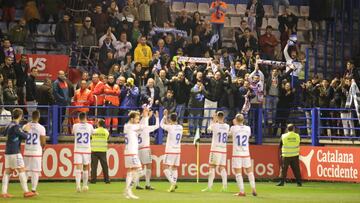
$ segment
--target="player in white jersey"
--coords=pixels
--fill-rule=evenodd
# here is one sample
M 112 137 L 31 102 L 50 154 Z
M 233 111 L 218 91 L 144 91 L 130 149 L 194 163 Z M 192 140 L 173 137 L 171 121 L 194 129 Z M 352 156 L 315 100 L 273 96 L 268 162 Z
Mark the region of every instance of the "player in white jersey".
M 160 123 L 160 127 L 166 131 L 167 131 L 167 137 L 165 151 L 164 169 L 164 173 L 167 178 L 171 184 L 170 188 L 167 192 L 175 192 L 178 175 L 178 171 L 177 168 L 180 164 L 181 144 L 181 140 L 183 132 L 183 127 L 177 123 L 177 114 L 175 113 L 170 114 L 168 121 L 167 119 L 168 115 L 168 111 L 164 109 L 164 116 Z
M 158 129 L 159 127 L 159 115 L 157 111 L 155 114 L 155 121 L 156 119 L 155 125 L 147 126 L 146 124 L 140 133 L 140 134 L 138 138 L 139 150 L 139 157 L 141 164 L 145 167 L 144 172 L 145 170 L 145 179 L 146 183 L 145 188 L 147 190 L 154 190 L 154 189 L 150 184 L 151 173 L 152 163 L 151 153 L 150 142 L 150 133 Z M 140 190 L 144 189 L 139 184 L 139 180 L 138 178 L 136 189 Z M 149 114 L 149 118 L 151 118 L 154 112 L 150 111 Z M 143 117 L 142 119 L 147 119 Z
M 36 191 L 39 179 L 40 174 L 42 170 L 42 153 L 46 143 L 46 132 L 45 127 L 38 123 L 40 119 L 40 112 L 37 110 L 32 113 L 32 121 L 27 124 L 30 129 L 28 133 L 28 136 L 25 142 L 24 159 L 25 166 L 28 177 L 31 177 L 32 192 L 38 194 Z
M 224 193 L 227 189 L 227 180 L 226 163 L 227 143 L 229 128 L 230 128 L 228 124 L 224 123 L 224 119 L 225 119 L 223 111 L 218 111 L 213 117 L 213 119 L 208 128 L 208 131 L 212 131 L 212 142 L 209 157 L 209 163 L 210 167 L 209 168 L 208 187 L 202 190 L 203 192 L 212 190 L 213 183 L 215 176 L 215 171 L 216 167 L 219 167 L 223 185 L 222 190 Z
M 78 116 L 80 123 L 73 124 L 72 133 L 75 137 L 74 144 L 74 160 L 75 170 L 76 188 L 77 192 L 81 192 L 81 191 L 85 192 L 89 189 L 88 185 L 89 173 L 91 157 L 91 147 L 90 138 L 94 130 L 93 126 L 87 122 L 87 117 L 85 112 L 80 112 Z M 83 186 L 81 189 L 81 177 L 83 180 Z
M 136 183 L 138 179 L 144 175 L 141 164 L 138 154 L 139 148 L 139 140 L 138 142 L 140 132 L 148 125 L 148 110 L 146 107 L 143 111 L 143 118 L 140 123 L 140 113 L 137 111 L 131 111 L 129 114 L 129 122 L 124 125 L 125 141 L 125 148 L 124 153 L 125 167 L 127 170 L 126 182 L 126 186 L 124 194 L 127 199 L 136 199 L 140 198 L 136 196 L 132 193 L 132 186 Z
M 233 125 L 230 130 L 230 136 L 232 136 L 233 140 L 232 168 L 233 168 L 235 172 L 236 181 L 240 190 L 240 192 L 234 195 L 239 196 L 245 196 L 243 179 L 242 174 L 242 168 L 244 168 L 249 180 L 252 190 L 253 196 L 257 196 L 255 185 L 255 179 L 253 171 L 251 165 L 251 161 L 249 149 L 249 139 L 251 135 L 251 127 L 244 125 L 244 116 L 238 113 L 233 121 Z

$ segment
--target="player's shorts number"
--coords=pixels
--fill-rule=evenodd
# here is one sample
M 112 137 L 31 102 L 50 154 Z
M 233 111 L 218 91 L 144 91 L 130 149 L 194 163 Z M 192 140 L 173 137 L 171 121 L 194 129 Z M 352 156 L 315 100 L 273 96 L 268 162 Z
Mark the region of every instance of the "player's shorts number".
M 38 138 L 38 134 L 35 133 L 31 134 L 29 133 L 27 137 L 26 142 L 27 145 L 31 145 L 31 144 L 35 145 L 39 144 L 37 142 Z
M 221 143 L 226 143 L 227 141 L 227 133 L 222 133 L 224 134 L 218 133 L 219 139 L 218 137 L 218 142 Z
M 142 139 L 140 135 L 138 137 L 138 144 L 141 144 L 142 143 Z
M 126 144 L 128 144 L 128 139 L 129 138 L 125 137 L 124 142 Z
M 79 144 L 83 144 L 81 143 L 87 144 L 89 141 L 89 134 L 87 133 L 78 133 L 76 134 L 77 138 L 77 143 Z
M 237 145 L 240 146 L 244 147 L 247 146 L 247 142 L 248 136 L 244 135 L 243 136 L 237 135 L 236 137 L 237 141 Z

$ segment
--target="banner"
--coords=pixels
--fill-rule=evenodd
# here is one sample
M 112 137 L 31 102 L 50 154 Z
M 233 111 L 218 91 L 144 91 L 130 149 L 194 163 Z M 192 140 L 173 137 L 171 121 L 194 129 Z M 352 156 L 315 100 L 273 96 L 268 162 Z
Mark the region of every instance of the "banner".
M 302 178 L 308 180 L 338 181 L 355 182 L 360 182 L 359 174 L 360 166 L 360 148 L 350 147 L 323 147 L 301 146 L 300 163 Z M 43 155 L 43 169 L 41 179 L 74 179 L 73 150 L 73 144 L 59 144 L 57 145 L 47 145 Z M 279 177 L 279 171 L 278 146 L 274 145 L 250 145 L 252 164 L 256 178 L 262 178 L 271 179 Z M 107 155 L 109 166 L 109 174 L 112 179 L 124 179 L 126 175 L 123 152 L 124 148 L 124 144 L 110 144 Z M 181 164 L 178 169 L 180 179 L 196 179 L 196 149 L 194 145 L 190 144 L 182 144 Z M 153 179 L 165 178 L 163 172 L 162 164 L 164 157 L 165 145 L 151 145 L 153 157 L 152 174 Z M 200 144 L 200 178 L 207 178 L 209 166 L 208 163 L 210 148 L 210 144 Z M 227 170 L 230 179 L 235 177 L 231 167 L 231 158 L 232 146 L 228 144 L 227 165 Z M 3 173 L 5 161 L 4 154 L 5 145 L 1 143 L 0 148 L 0 165 L 1 177 Z M 98 175 L 102 177 L 100 163 L 97 171 Z M 293 177 L 291 170 L 289 168 L 288 177 Z M 217 178 L 220 178 L 220 171 L 216 170 Z
M 49 77 L 53 80 L 57 80 L 58 71 L 62 70 L 66 73 L 68 71 L 69 57 L 68 55 L 59 55 L 37 54 L 26 54 L 28 61 L 30 69 L 33 67 L 37 67 L 39 72 L 38 75 L 37 79 L 41 80 L 47 78 L 45 77 Z M 16 59 L 20 59 L 20 55 L 16 55 Z

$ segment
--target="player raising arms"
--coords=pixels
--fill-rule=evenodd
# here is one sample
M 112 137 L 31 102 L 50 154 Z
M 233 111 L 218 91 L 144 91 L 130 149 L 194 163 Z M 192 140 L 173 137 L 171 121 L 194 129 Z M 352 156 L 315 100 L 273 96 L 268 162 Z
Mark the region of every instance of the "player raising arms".
M 23 131 L 19 124 L 23 117 L 23 112 L 20 108 L 15 108 L 12 112 L 12 122 L 6 127 L 4 135 L 7 136 L 5 155 L 5 169 L 2 180 L 2 198 L 9 198 L 14 197 L 8 193 L 8 187 L 10 176 L 14 169 L 16 172 L 17 170 L 22 189 L 23 189 L 24 193 L 24 197 L 32 197 L 37 195 L 33 192 L 29 192 L 27 184 L 27 178 L 25 172 L 24 160 L 20 152 L 21 141 L 27 139 L 27 133 L 29 130 L 30 126 L 24 126 Z
M 27 138 L 25 142 L 24 158 L 25 166 L 27 172 L 27 176 L 31 178 L 32 192 L 38 194 L 36 191 L 39 179 L 40 174 L 42 170 L 42 153 L 46 143 L 46 132 L 45 127 L 38 123 L 40 119 L 40 112 L 37 110 L 32 113 L 32 121 L 25 125 L 29 126 L 29 130 Z
M 242 168 L 245 168 L 245 172 L 248 174 L 248 178 L 252 189 L 252 195 L 257 196 L 255 185 L 255 180 L 253 171 L 251 167 L 251 160 L 249 150 L 249 139 L 251 135 L 251 127 L 244 125 L 244 116 L 238 113 L 233 121 L 233 125 L 230 130 L 230 134 L 233 138 L 233 148 L 232 167 L 235 171 L 236 181 L 240 190 L 240 192 L 234 195 L 239 196 L 245 196 L 243 179 L 242 174 Z
M 156 111 L 155 116 L 156 121 L 155 125 L 149 126 L 145 125 L 138 138 L 139 150 L 139 158 L 141 162 L 141 164 L 147 169 L 144 169 L 145 173 L 145 178 L 146 184 L 145 189 L 148 190 L 154 190 L 154 189 L 150 184 L 151 173 L 152 161 L 150 145 L 150 133 L 158 129 L 159 127 L 159 115 Z M 136 189 L 140 189 L 140 190 L 144 189 L 139 185 L 139 180 L 138 178 Z M 154 112 L 150 111 L 149 114 L 149 118 L 151 118 Z M 148 119 L 143 117 L 142 119 Z
M 148 123 L 148 109 L 145 108 L 143 111 L 143 118 L 140 124 L 140 113 L 137 111 L 131 111 L 129 114 L 129 121 L 124 125 L 125 141 L 125 148 L 124 152 L 125 168 L 127 169 L 126 180 L 126 186 L 124 195 L 128 199 L 139 199 L 139 197 L 135 196 L 132 191 L 132 187 L 140 177 L 144 175 L 139 158 L 138 154 L 139 148 L 139 144 L 138 138 L 141 131 Z
M 226 163 L 227 143 L 229 128 L 230 128 L 228 124 L 224 123 L 224 114 L 222 111 L 218 111 L 213 117 L 213 119 L 208 128 L 208 131 L 212 131 L 212 141 L 209 158 L 209 162 L 210 168 L 209 167 L 208 187 L 202 190 L 203 192 L 212 190 L 213 183 L 215 176 L 215 171 L 216 167 L 220 167 L 220 172 L 223 186 L 222 189 L 223 192 L 227 191 L 227 180 Z
M 167 136 L 165 152 L 164 168 L 164 173 L 167 178 L 171 184 L 170 188 L 167 192 L 175 192 L 178 175 L 178 171 L 177 168 L 180 164 L 181 142 L 183 131 L 183 127 L 177 123 L 177 113 L 171 113 L 167 121 L 168 114 L 168 110 L 164 110 L 164 116 L 159 124 L 161 128 L 168 132 Z
M 87 118 L 86 113 L 80 112 L 78 116 L 80 123 L 73 124 L 72 132 L 75 138 L 74 145 L 74 159 L 75 171 L 76 189 L 77 193 L 82 191 L 85 192 L 89 189 L 88 185 L 89 173 L 91 157 L 91 149 L 90 136 L 93 134 L 94 130 L 93 126 L 87 122 Z M 81 189 L 81 176 L 83 180 L 83 186 Z

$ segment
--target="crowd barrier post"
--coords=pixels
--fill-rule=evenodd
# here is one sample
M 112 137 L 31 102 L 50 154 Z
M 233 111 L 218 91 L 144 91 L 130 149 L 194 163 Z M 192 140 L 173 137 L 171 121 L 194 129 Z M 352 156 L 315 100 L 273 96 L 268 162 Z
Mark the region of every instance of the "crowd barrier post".
M 155 139 L 155 144 L 159 145 L 163 144 L 164 130 L 161 128 L 159 128 L 158 131 L 158 133 Z M 159 116 L 160 122 L 163 117 L 163 113 L 164 109 L 163 107 L 159 107 Z
M 52 134 L 51 132 L 50 138 L 51 144 L 58 144 L 58 136 L 59 134 L 58 123 L 62 121 L 59 121 L 59 106 L 57 105 L 53 105 L 52 108 Z
M 319 113 L 320 113 L 318 108 L 313 108 L 311 109 L 312 121 L 311 120 L 312 124 L 311 136 L 312 146 L 319 146 L 319 140 L 318 136 L 319 132 Z
M 264 112 L 262 108 L 260 107 L 257 112 L 258 112 L 258 117 L 257 124 L 256 129 L 257 127 L 257 135 L 255 135 L 255 141 L 257 145 L 261 145 L 262 143 L 263 137 L 262 126 L 263 116 L 263 112 Z

